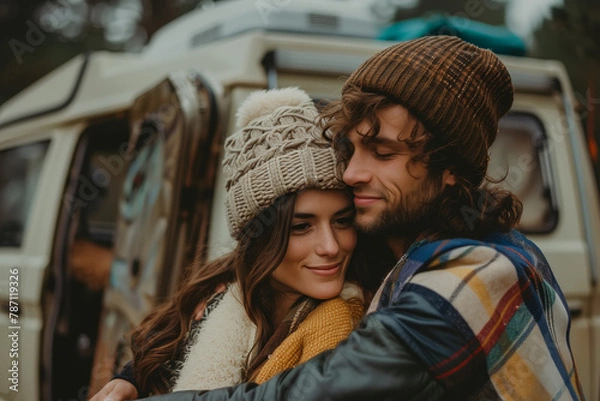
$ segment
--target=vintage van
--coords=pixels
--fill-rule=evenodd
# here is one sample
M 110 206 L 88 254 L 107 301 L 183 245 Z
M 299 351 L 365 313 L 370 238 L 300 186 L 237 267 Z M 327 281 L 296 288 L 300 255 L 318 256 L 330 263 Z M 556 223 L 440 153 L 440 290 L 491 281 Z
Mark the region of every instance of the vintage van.
M 239 0 L 192 12 L 160 30 L 141 54 L 94 53 L 73 59 L 3 105 L 0 111 L 0 302 L 2 306 L 0 345 L 0 400 L 84 400 L 88 391 L 94 392 L 129 358 L 124 334 L 144 317 L 153 306 L 173 293 L 189 260 L 195 257 L 213 258 L 231 247 L 224 214 L 224 185 L 220 168 L 223 140 L 232 132 L 235 110 L 251 90 L 299 85 L 319 101 L 337 97 L 345 78 L 367 57 L 391 43 L 373 39 L 391 12 L 380 5 L 387 2 L 342 1 L 262 2 Z M 515 105 L 501 123 L 500 133 L 491 153 L 490 175 L 508 175 L 503 185 L 516 193 L 524 203 L 524 214 L 520 226 L 545 252 L 567 297 L 572 316 L 571 343 L 587 399 L 600 401 L 600 292 L 597 285 L 600 268 L 600 203 L 590 161 L 574 106 L 574 96 L 564 67 L 558 62 L 504 56 L 516 89 Z

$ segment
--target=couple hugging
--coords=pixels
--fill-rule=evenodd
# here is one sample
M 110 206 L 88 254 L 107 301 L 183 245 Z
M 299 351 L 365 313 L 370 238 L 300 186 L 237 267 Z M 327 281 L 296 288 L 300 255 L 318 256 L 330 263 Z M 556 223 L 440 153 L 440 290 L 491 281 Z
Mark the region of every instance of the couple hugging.
M 346 80 L 340 100 L 329 105 L 320 116 L 308 95 L 295 87 L 256 92 L 247 98 L 238 111 L 237 131 L 225 143 L 226 206 L 229 229 L 238 244 L 231 253 L 206 265 L 197 265 L 172 300 L 154 312 L 131 334 L 133 360 L 91 400 L 118 401 L 146 397 L 158 401 L 250 400 L 436 400 L 441 399 L 578 400 L 582 394 L 569 344 L 569 315 L 566 301 L 540 249 L 515 230 L 523 207 L 513 194 L 487 185 L 486 176 L 490 147 L 498 132 L 498 121 L 512 106 L 513 92 L 510 76 L 501 61 L 492 53 L 451 36 L 426 37 L 394 45 L 370 57 Z M 478 211 L 476 218 L 463 213 L 465 207 Z

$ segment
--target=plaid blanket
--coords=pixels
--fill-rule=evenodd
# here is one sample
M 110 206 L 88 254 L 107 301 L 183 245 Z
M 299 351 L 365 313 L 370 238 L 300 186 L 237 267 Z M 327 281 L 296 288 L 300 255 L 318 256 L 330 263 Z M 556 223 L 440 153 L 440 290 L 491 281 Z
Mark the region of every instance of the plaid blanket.
M 578 400 L 583 398 L 569 344 L 569 313 L 565 299 L 541 251 L 530 241 L 516 231 L 505 234 L 494 234 L 482 241 L 458 239 L 431 242 L 421 241 L 413 244 L 387 277 L 376 310 L 383 312 L 386 307 L 397 305 L 407 293 L 416 294 L 438 310 L 443 320 L 434 341 L 407 341 L 415 353 L 427 366 L 429 371 L 451 394 L 459 387 L 473 384 L 473 372 L 479 372 L 476 379 L 479 394 L 472 396 L 479 400 L 485 394 L 486 399 L 525 400 Z M 443 330 L 444 325 L 459 333 L 460 342 L 444 343 Z M 417 318 L 411 337 L 422 335 Z

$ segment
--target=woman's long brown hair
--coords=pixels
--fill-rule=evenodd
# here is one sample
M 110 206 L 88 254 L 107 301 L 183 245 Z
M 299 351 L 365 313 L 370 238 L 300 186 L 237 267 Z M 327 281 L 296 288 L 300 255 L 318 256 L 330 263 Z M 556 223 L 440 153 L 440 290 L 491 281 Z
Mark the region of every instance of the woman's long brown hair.
M 273 334 L 272 316 L 275 308 L 273 291 L 268 279 L 282 261 L 286 253 L 294 212 L 296 197 L 295 193 L 281 197 L 270 207 L 262 212 L 245 226 L 235 249 L 226 256 L 206 264 L 193 263 L 190 278 L 183 281 L 182 286 L 171 300 L 151 313 L 131 334 L 131 346 L 133 354 L 133 370 L 140 394 L 150 392 L 159 394 L 170 391 L 169 374 L 164 367 L 168 361 L 181 357 L 178 353 L 188 331 L 193 312 L 197 305 L 211 297 L 219 284 L 237 281 L 240 285 L 247 315 L 257 325 L 257 340 L 255 345 L 259 351 Z M 393 264 L 393 253 L 380 241 L 359 237 L 359 242 L 347 271 L 346 279 L 360 284 L 368 297 L 373 294 Z
M 164 367 L 167 362 L 178 357 L 179 348 L 187 334 L 194 309 L 201 302 L 206 301 L 212 296 L 219 285 L 224 283 L 239 282 L 242 290 L 246 312 L 257 327 L 257 346 L 264 344 L 274 330 L 270 318 L 274 309 L 273 298 L 268 279 L 284 258 L 286 251 L 293 214 L 296 195 L 292 194 L 281 197 L 270 207 L 262 212 L 245 227 L 235 249 L 227 255 L 207 264 L 194 263 L 190 267 L 192 271 L 189 279 L 184 281 L 172 300 L 161 306 L 152 313 L 131 334 L 131 347 L 133 355 L 133 370 L 139 391 L 143 394 L 149 392 L 157 394 L 168 392 L 170 388 L 169 374 Z

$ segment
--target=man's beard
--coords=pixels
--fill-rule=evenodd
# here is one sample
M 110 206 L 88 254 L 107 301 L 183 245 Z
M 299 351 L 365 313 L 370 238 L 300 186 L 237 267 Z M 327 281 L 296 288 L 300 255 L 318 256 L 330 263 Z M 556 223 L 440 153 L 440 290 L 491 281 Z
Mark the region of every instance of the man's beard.
M 369 235 L 388 237 L 388 236 L 411 237 L 416 237 L 420 234 L 432 228 L 437 218 L 437 213 L 442 195 L 438 185 L 433 184 L 432 179 L 428 178 L 416 189 L 412 192 L 405 196 L 401 196 L 398 202 L 389 205 L 377 216 L 375 221 L 364 223 L 357 222 L 357 228 L 362 232 Z

